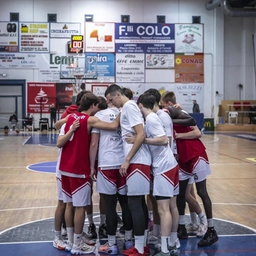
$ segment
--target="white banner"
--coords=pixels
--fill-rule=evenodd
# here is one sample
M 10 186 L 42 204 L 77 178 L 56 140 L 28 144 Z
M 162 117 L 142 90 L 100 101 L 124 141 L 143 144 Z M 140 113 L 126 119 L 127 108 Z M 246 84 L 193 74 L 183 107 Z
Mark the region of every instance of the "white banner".
M 175 52 L 178 53 L 203 53 L 203 24 L 175 24 Z
M 174 54 L 146 54 L 146 68 L 149 69 L 149 68 L 154 69 L 165 69 L 174 68 Z
M 62 54 L 55 55 L 51 54 L 40 54 L 39 57 L 39 73 L 38 77 L 40 82 L 74 82 L 74 80 L 64 80 L 60 79 L 60 64 L 62 63 L 71 64 L 69 63 L 74 63 L 74 57 L 72 56 L 66 56 L 65 53 Z
M 203 113 L 204 111 L 203 107 L 204 105 L 204 92 L 203 87 L 204 89 L 204 84 L 176 84 L 176 98 L 177 102 L 181 105 L 182 109 L 183 109 L 189 113 L 192 113 L 193 105 L 193 100 L 196 100 L 199 105 L 200 109 L 200 112 Z
M 85 52 L 115 52 L 115 24 L 113 23 L 108 23 L 100 22 L 102 23 L 85 22 L 85 43 L 84 41 L 85 48 Z
M 0 22 L 0 52 L 18 52 L 18 23 L 16 22 Z
M 116 82 L 132 82 L 136 83 L 141 82 L 143 83 L 145 79 L 145 63 L 144 54 L 116 54 Z
M 79 35 L 81 30 L 81 24 L 79 23 L 50 23 L 50 37 L 53 38 L 66 38 L 70 39 L 71 37 L 71 35 Z
M 20 23 L 20 30 L 19 37 L 20 41 L 19 50 L 21 52 L 31 52 L 42 53 L 49 52 L 50 48 L 49 47 L 49 23 Z
M 40 67 L 39 66 L 38 61 L 38 54 L 34 54 L 16 53 L 0 53 L 0 68 L 13 68 L 20 69 L 31 68 L 31 69 Z

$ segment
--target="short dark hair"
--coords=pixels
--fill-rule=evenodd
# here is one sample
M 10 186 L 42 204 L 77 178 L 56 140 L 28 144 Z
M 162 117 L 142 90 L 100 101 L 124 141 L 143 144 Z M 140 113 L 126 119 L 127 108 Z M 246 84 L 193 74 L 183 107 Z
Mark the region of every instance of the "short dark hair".
M 151 88 L 147 90 L 143 93 L 148 93 L 154 96 L 157 104 L 159 104 L 161 98 L 161 94 L 160 93 L 157 89 Z
M 124 87 L 122 87 L 122 89 L 124 93 L 125 96 L 131 100 L 133 97 L 133 93 L 131 89 Z
M 166 103 L 170 101 L 171 103 L 176 104 L 176 98 L 175 93 L 171 91 L 171 92 L 169 91 L 167 91 L 163 93 L 161 97 L 161 100 L 165 102 Z
M 108 94 L 112 95 L 116 95 L 117 92 L 120 92 L 123 96 L 124 94 L 124 93 L 121 87 L 115 84 L 111 84 L 106 90 L 104 96 L 105 94 L 105 98 Z
M 91 93 L 88 93 L 84 94 L 82 98 L 80 103 L 80 107 L 79 107 L 81 112 L 84 111 L 88 110 L 92 105 L 95 105 L 95 107 L 98 103 L 99 105 L 99 98 L 93 94 Z
M 152 110 L 153 109 L 155 104 L 156 104 L 156 100 L 154 96 L 148 93 L 143 93 L 145 94 L 140 95 L 137 101 L 137 104 L 141 103 L 143 106 L 144 107 Z
M 76 105 L 79 106 L 82 98 L 84 94 L 88 93 L 92 93 L 89 91 L 81 91 L 81 92 L 77 94 L 76 101 Z
M 101 96 L 98 96 L 99 102 L 98 108 L 101 110 L 107 109 L 108 107 L 107 102 L 105 98 Z

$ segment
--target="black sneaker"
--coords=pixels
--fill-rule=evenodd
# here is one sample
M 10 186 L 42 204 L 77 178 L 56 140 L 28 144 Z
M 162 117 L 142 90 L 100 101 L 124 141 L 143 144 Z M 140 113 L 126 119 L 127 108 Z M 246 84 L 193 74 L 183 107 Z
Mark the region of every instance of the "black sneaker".
M 188 236 L 187 231 L 185 225 L 180 225 L 180 223 L 178 227 L 177 234 L 179 239 L 188 239 Z
M 101 226 L 100 224 L 99 230 L 98 228 L 99 238 L 108 238 L 106 227 L 106 225 L 104 222 Z
M 198 242 L 198 246 L 202 247 L 207 246 L 209 246 L 218 241 L 218 238 L 216 230 L 213 228 L 208 228 L 208 229 L 203 238 Z
M 87 235 L 90 239 L 97 239 L 96 227 L 94 223 L 91 223 L 88 228 Z

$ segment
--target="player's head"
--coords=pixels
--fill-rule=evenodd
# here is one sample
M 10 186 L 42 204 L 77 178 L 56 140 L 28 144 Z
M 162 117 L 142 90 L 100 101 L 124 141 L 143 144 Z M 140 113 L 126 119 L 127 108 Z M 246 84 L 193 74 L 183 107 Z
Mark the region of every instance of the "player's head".
M 172 92 L 167 91 L 165 92 L 161 95 L 161 99 L 160 102 L 163 108 L 167 108 L 168 106 L 172 106 L 176 104 L 176 97 L 174 93 L 175 92 L 170 91 Z
M 108 108 L 107 102 L 105 98 L 101 96 L 98 96 L 99 102 L 98 106 L 99 110 L 103 110 Z
M 84 94 L 88 93 L 92 93 L 89 91 L 82 91 L 78 93 L 76 99 L 76 105 L 79 106 L 82 98 Z
M 107 89 L 105 92 L 105 96 L 107 99 L 107 101 L 111 103 L 118 108 L 122 107 L 122 97 L 126 97 L 121 87 L 115 84 L 111 84 Z
M 133 97 L 133 93 L 131 89 L 124 87 L 122 87 L 122 89 L 124 93 L 124 94 L 127 98 L 131 100 Z
M 147 90 L 143 93 L 148 93 L 154 96 L 157 104 L 159 104 L 161 98 L 161 94 L 160 93 L 157 89 L 151 88 Z
M 145 94 L 140 95 L 137 101 L 137 104 L 142 111 L 142 108 L 150 109 L 151 110 L 153 109 L 156 102 L 156 100 L 154 96 L 148 93 L 143 93 Z
M 81 112 L 84 111 L 91 110 L 91 113 L 92 115 L 96 113 L 99 109 L 98 110 L 99 99 L 98 97 L 91 93 L 88 93 L 84 94 L 81 100 L 80 106 L 80 110 Z

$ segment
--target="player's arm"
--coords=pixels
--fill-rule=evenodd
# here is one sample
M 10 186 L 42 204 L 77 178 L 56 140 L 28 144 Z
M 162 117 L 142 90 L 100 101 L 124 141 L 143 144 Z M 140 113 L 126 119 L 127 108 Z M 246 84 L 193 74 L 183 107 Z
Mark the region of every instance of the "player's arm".
M 201 133 L 201 132 L 197 126 L 192 126 L 191 128 L 192 130 L 188 132 L 184 133 L 176 133 L 175 135 L 175 139 L 195 139 L 200 138 L 202 134 Z
M 154 145 L 167 145 L 169 142 L 169 140 L 167 136 L 165 134 L 164 136 L 152 138 L 145 138 L 144 142 L 145 144 Z
M 88 120 L 88 125 L 91 127 L 93 127 L 104 130 L 115 130 L 119 127 L 120 121 L 120 114 L 119 114 L 114 121 L 110 122 L 111 123 L 102 121 L 100 119 L 94 116 L 90 116 Z
M 188 114 L 183 111 L 180 110 L 180 109 L 170 106 L 169 105 L 168 109 L 170 117 L 171 117 L 174 124 L 178 124 L 184 126 L 196 126 L 196 122 L 195 119 Z
M 54 124 L 55 129 L 59 130 L 64 123 L 66 123 L 69 116 L 68 114 L 66 117 L 59 120 Z
M 95 166 L 96 158 L 98 150 L 99 137 L 99 133 L 91 133 L 91 138 L 89 154 L 90 163 L 91 177 L 94 180 L 96 180 L 95 174 L 96 174 Z
M 134 131 L 135 129 L 136 136 L 133 145 L 131 149 L 127 155 L 124 162 L 121 167 L 120 170 L 121 177 L 122 176 L 126 176 L 128 167 L 129 167 L 130 163 L 131 160 L 143 143 L 145 139 L 146 135 L 145 136 L 144 128 L 142 124 L 138 124 L 133 127 Z
M 70 140 L 73 134 L 80 125 L 79 119 L 78 119 L 74 121 L 68 132 L 63 135 L 59 135 L 57 143 L 57 147 L 60 148 L 62 148 L 66 143 L 66 142 Z

